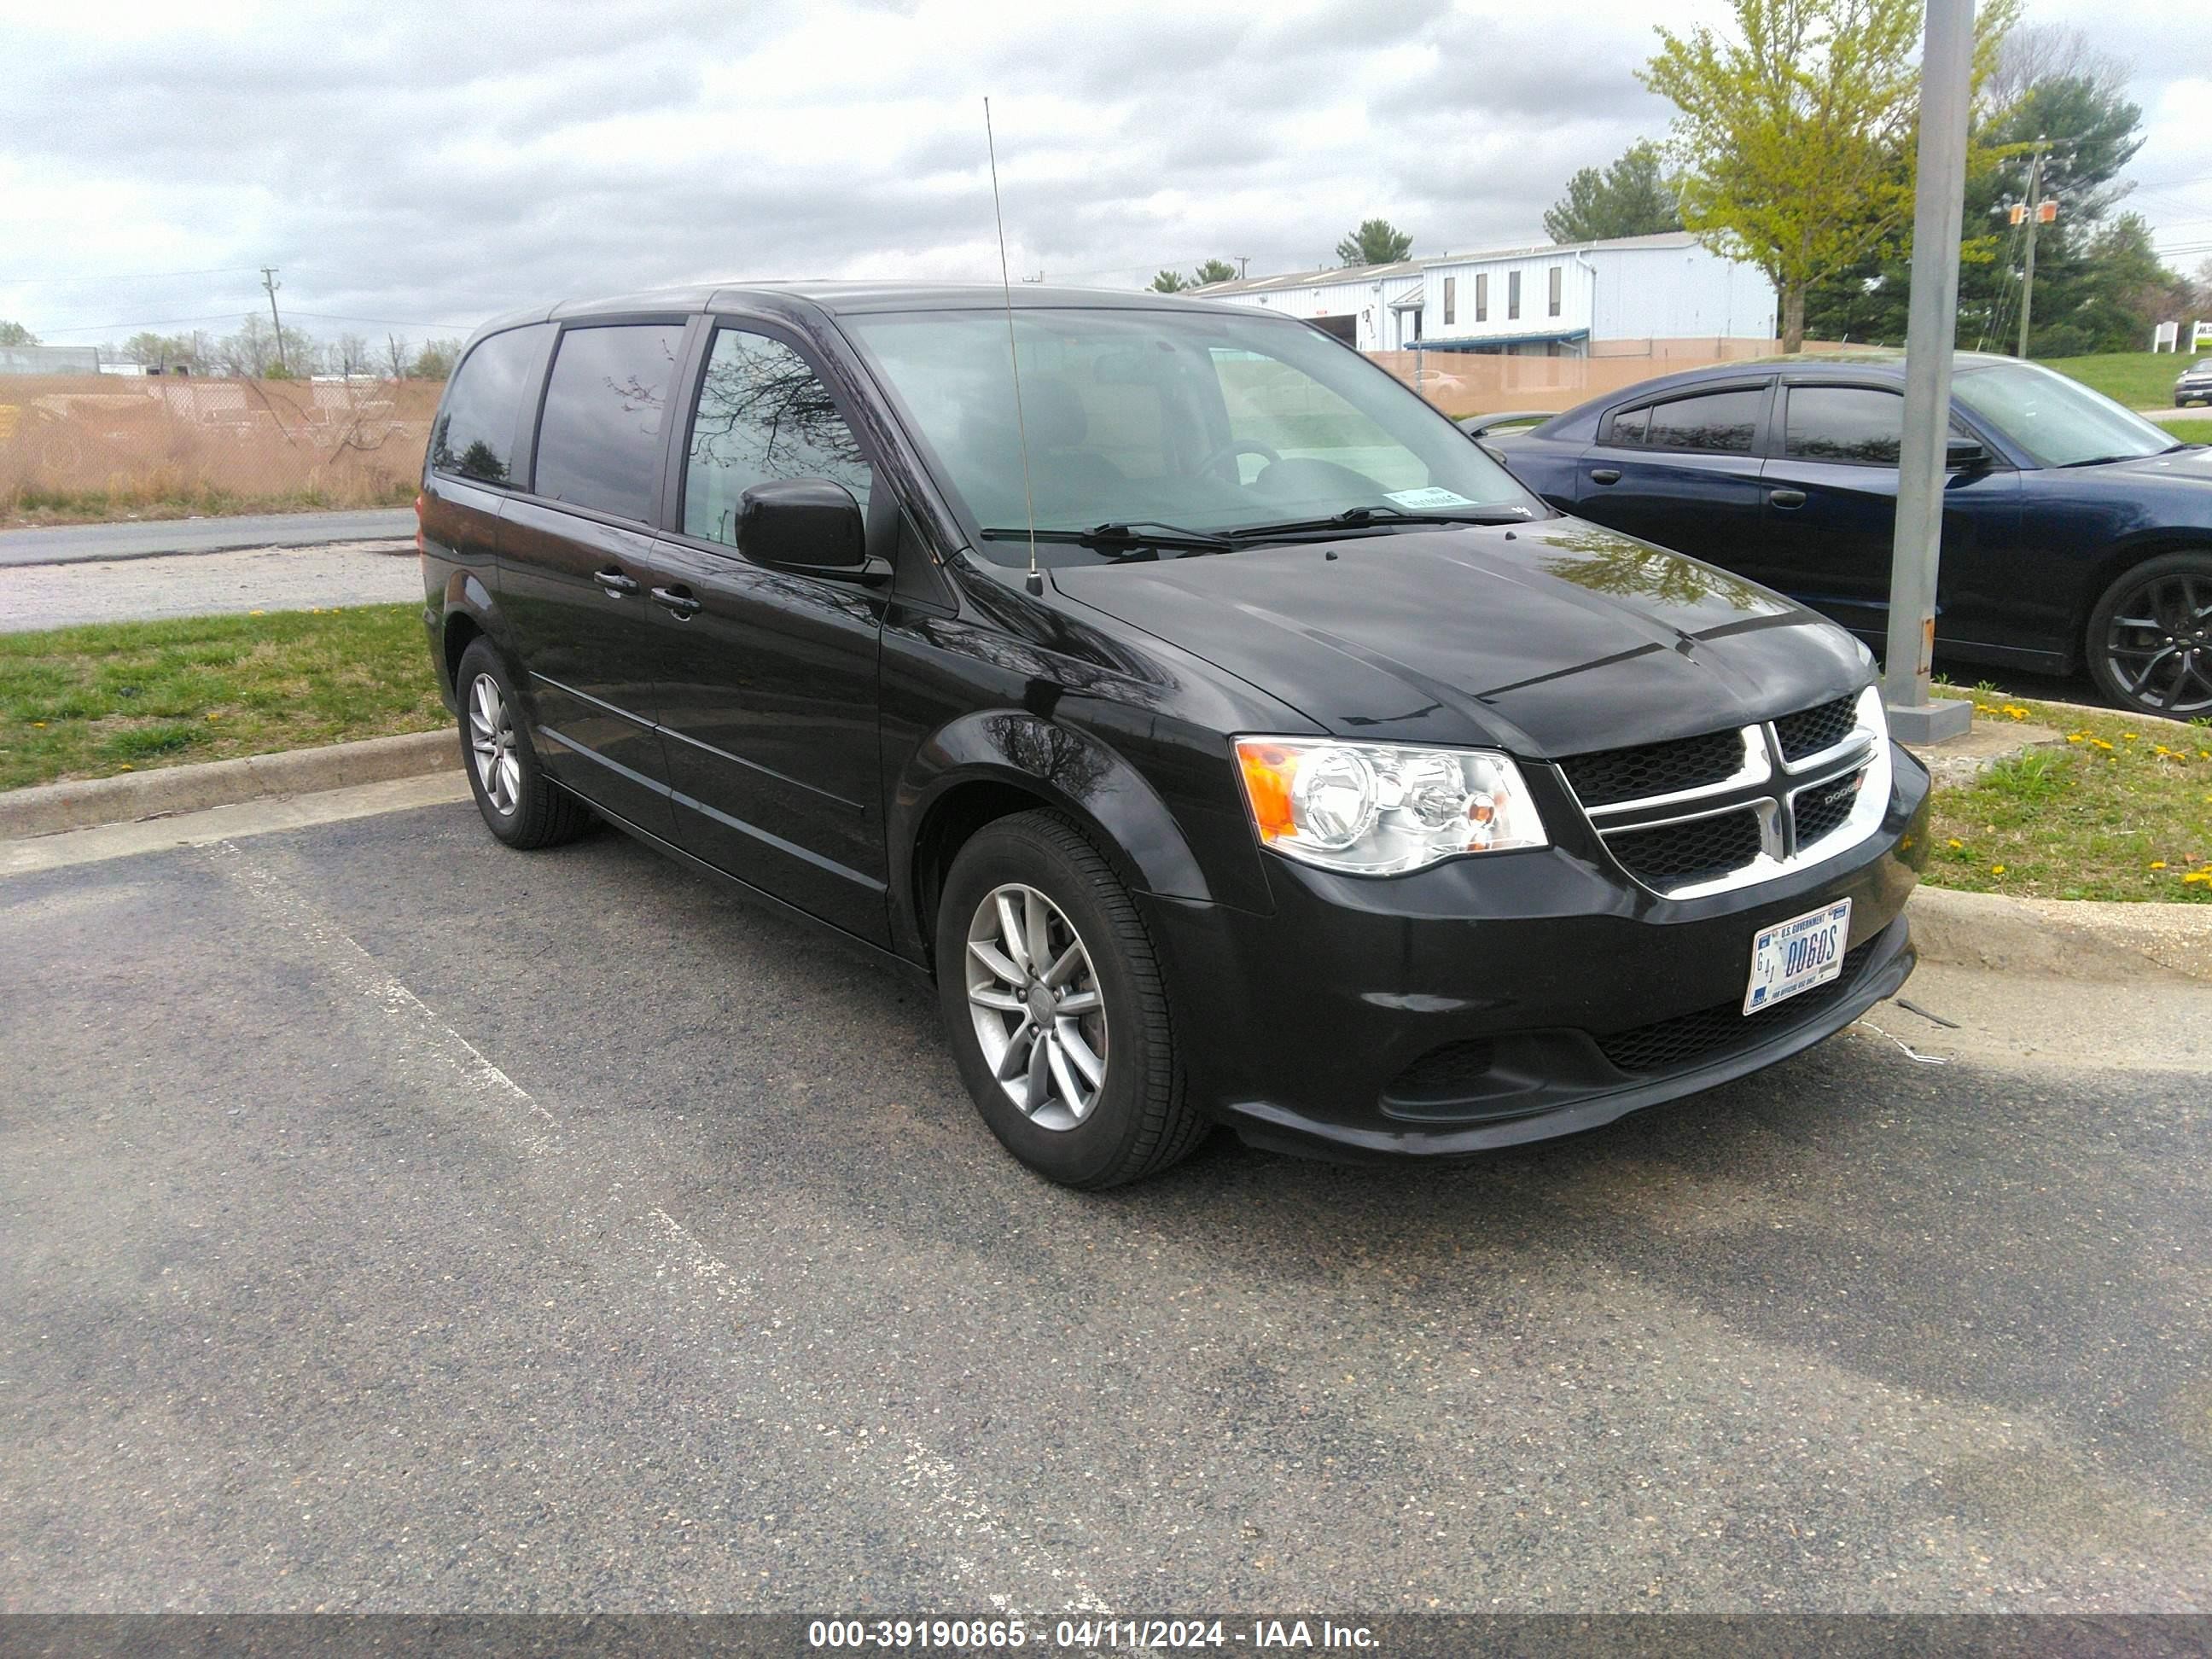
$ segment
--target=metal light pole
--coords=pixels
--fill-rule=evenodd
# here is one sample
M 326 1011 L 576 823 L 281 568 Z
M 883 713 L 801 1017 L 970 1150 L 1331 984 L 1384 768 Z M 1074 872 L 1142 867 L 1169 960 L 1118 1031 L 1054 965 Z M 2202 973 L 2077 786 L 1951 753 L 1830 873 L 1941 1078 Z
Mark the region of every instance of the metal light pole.
M 1893 732 L 1903 742 L 1929 743 L 1963 735 L 1972 724 L 1970 702 L 1929 701 L 1935 603 L 1942 530 L 1972 55 L 1973 0 L 1928 0 L 1923 50 L 1905 402 L 1883 691 Z

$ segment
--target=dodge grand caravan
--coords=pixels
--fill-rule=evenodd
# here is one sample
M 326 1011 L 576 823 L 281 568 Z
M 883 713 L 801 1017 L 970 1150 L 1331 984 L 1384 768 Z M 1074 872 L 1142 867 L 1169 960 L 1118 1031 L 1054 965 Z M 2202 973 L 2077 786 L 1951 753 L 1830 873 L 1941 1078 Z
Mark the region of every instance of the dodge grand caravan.
M 1554 513 L 1388 374 L 1304 323 L 1196 301 L 1048 289 L 820 284 L 655 293 L 504 317 L 473 337 L 435 417 L 419 506 L 430 648 L 485 823 L 510 847 L 544 848 L 601 817 L 708 876 L 736 884 L 933 978 L 958 1067 L 985 1121 L 1013 1155 L 1056 1181 L 1101 1188 L 1160 1170 L 1224 1121 L 1254 1143 L 1345 1155 L 1456 1156 L 1587 1127 L 1765 1066 L 1838 1030 L 1902 983 L 1913 964 L 1902 907 L 1924 854 L 1925 771 L 1889 739 L 1868 654 L 1838 628 L 1741 578 Z

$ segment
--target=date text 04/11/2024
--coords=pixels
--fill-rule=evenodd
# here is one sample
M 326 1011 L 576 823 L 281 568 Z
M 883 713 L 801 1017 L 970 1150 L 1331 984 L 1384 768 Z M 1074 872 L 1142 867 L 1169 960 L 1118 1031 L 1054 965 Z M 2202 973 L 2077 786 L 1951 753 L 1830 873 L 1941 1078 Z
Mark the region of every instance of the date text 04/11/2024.
M 1251 1620 L 1239 1626 L 1221 1619 L 1076 1618 L 1030 1625 L 1018 1614 L 983 1620 L 906 1619 L 817 1619 L 809 1622 L 806 1642 L 811 1649 L 834 1650 L 1019 1650 L 1030 1646 L 1086 1650 L 1170 1650 L 1238 1646 L 1261 1650 L 1366 1650 L 1376 1647 L 1376 1638 L 1368 1626 L 1300 1618 Z

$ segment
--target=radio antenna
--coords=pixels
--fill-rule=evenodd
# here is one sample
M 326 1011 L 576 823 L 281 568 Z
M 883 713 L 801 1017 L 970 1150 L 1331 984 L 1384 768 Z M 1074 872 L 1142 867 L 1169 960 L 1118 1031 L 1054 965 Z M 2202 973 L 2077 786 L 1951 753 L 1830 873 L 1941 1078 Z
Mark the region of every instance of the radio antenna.
M 1031 595 L 1042 596 L 1042 584 L 1038 562 L 1033 494 L 1026 443 L 1025 419 L 1019 381 L 1018 361 L 1006 242 L 995 160 L 995 148 L 988 95 L 983 100 L 996 225 L 1008 331 L 1010 362 L 1012 377 L 1029 538 L 1029 563 L 1025 586 Z

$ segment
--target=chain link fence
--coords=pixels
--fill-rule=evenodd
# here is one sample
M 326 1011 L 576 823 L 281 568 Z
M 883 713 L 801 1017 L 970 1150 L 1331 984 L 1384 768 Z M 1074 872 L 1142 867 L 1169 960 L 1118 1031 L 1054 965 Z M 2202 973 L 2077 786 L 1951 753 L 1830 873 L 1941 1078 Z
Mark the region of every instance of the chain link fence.
M 25 508 L 97 497 L 116 505 L 212 499 L 356 507 L 404 501 L 414 493 L 442 383 L 428 381 L 297 381 L 169 377 L 12 375 L 0 378 L 0 505 Z

